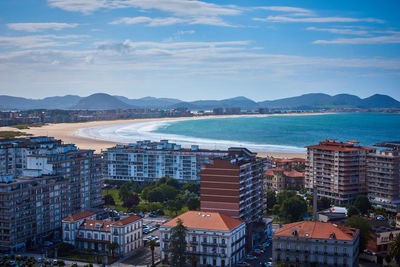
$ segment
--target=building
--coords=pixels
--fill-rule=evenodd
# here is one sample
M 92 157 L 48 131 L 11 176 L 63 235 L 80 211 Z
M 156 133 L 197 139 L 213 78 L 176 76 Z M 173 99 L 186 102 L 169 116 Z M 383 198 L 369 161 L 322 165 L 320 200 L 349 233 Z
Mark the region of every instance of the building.
M 316 266 L 345 266 L 354 267 L 358 266 L 359 234 L 359 230 L 327 222 L 302 221 L 284 225 L 273 236 L 272 256 L 274 265 L 278 263 L 283 263 L 289 266 L 312 266 L 313 263 Z
M 203 165 L 200 174 L 200 192 L 201 210 L 208 212 L 219 212 L 248 223 L 261 221 L 264 208 L 263 191 L 263 160 L 255 156 L 257 155 L 244 148 L 230 148 L 228 156 L 213 159 Z
M 385 142 L 374 145 L 379 147 L 383 147 L 385 149 L 367 154 L 367 175 L 368 197 L 371 203 L 376 206 L 382 207 L 394 213 L 400 212 L 400 153 L 399 155 L 400 147 L 400 142 Z
M 304 172 L 299 172 L 295 170 L 287 171 L 281 168 L 277 167 L 271 169 L 267 169 L 264 174 L 264 189 L 267 190 L 281 191 L 284 190 L 299 190 L 304 188 L 305 179 Z
M 396 218 L 396 228 L 400 228 L 400 213 L 397 213 Z
M 374 219 L 370 220 L 370 222 L 373 232 L 370 239 L 369 238 L 367 248 L 371 253 L 374 261 L 379 264 L 382 264 L 386 255 L 388 255 L 389 246 L 395 237 L 400 234 L 400 230 L 390 224 L 390 221 L 382 217 L 382 219 Z
M 138 216 L 129 216 L 117 221 L 107 220 L 96 220 L 96 213 L 86 211 L 82 213 L 76 214 L 63 219 L 62 224 L 63 233 L 62 237 L 64 242 L 71 244 L 79 250 L 84 250 L 93 253 L 104 255 L 110 253 L 108 245 L 112 243 L 117 243 L 118 245 L 113 254 L 123 257 L 133 253 L 137 249 L 143 246 L 142 231 L 143 219 Z
M 135 144 L 123 145 L 118 145 L 103 152 L 104 164 L 104 179 L 116 180 L 146 182 L 155 181 L 165 176 L 177 179 L 180 183 L 193 182 L 199 183 L 200 177 L 200 171 L 201 165 L 213 157 L 227 155 L 228 151 L 209 150 L 201 149 L 196 145 L 192 145 L 191 148 L 183 148 L 179 145 L 173 143 L 169 143 L 168 140 L 162 140 L 159 142 L 152 142 L 147 140 L 139 141 Z
M 287 171 L 297 170 L 301 170 L 304 169 L 306 161 L 306 159 L 300 158 L 279 158 L 269 157 L 268 159 L 270 163 L 270 167 L 273 168 L 279 168 L 283 169 Z
M 178 219 L 182 220 L 184 226 L 187 228 L 186 241 L 188 245 L 187 252 L 191 255 L 195 255 L 199 264 L 217 266 L 235 266 L 245 255 L 245 245 L 246 227 L 245 223 L 239 220 L 217 212 L 207 212 L 189 211 L 167 222 L 160 227 L 160 234 L 161 258 L 166 260 L 170 257 L 167 251 L 171 240 L 171 228 L 176 226 Z
M 329 139 L 319 143 L 318 145 L 307 146 L 307 160 L 305 178 L 305 185 L 310 191 L 316 186 L 318 197 L 327 197 L 337 204 L 352 204 L 358 194 L 366 192 L 366 162 L 367 154 L 375 152 L 375 148 L 360 146 L 358 141 L 339 142 L 333 139 Z
M 4 140 L 0 140 L 0 164 L 1 168 L 0 195 L 0 249 L 4 251 L 13 251 L 26 247 L 34 247 L 39 245 L 45 240 L 61 238 L 61 219 L 88 209 L 99 207 L 102 203 L 102 192 L 101 159 L 99 155 L 95 155 L 92 150 L 79 150 L 75 145 L 63 143 L 51 137 L 29 137 Z

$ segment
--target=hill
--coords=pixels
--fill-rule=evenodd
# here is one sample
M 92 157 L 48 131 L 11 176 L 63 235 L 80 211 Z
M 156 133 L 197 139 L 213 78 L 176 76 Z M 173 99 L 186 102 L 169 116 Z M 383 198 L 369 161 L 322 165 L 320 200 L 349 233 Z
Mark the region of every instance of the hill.
M 134 107 L 124 102 L 113 96 L 103 93 L 97 93 L 81 99 L 77 104 L 71 107 L 71 109 L 88 110 L 102 110 L 123 109 L 129 109 L 134 108 Z

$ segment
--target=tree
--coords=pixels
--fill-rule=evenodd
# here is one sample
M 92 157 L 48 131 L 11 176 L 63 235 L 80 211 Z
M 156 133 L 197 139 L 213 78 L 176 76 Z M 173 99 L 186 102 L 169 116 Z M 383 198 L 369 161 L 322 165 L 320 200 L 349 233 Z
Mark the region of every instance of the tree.
M 104 195 L 104 204 L 106 205 L 110 205 L 114 206 L 115 205 L 115 201 L 112 195 L 108 194 Z
M 331 203 L 330 199 L 329 199 L 326 197 L 322 197 L 317 200 L 317 204 L 318 210 L 323 210 L 327 209 L 331 207 Z
M 277 204 L 281 205 L 284 201 L 285 200 L 290 198 L 294 196 L 296 196 L 296 192 L 294 191 L 293 191 L 284 190 L 280 192 L 276 195 L 276 198 Z
M 192 267 L 196 267 L 197 265 L 197 263 L 199 260 L 197 256 L 193 254 L 190 254 L 190 261 L 192 265 Z
M 177 221 L 177 225 L 171 229 L 171 239 L 169 249 L 170 254 L 171 252 L 171 262 L 173 266 L 176 266 L 183 267 L 186 261 L 186 250 L 187 246 L 186 237 L 187 230 L 185 226 L 183 224 L 182 220 L 178 219 Z
M 347 211 L 347 216 L 350 217 L 351 217 L 355 215 L 360 215 L 360 211 L 354 206 L 350 206 Z
M 183 205 L 182 201 L 179 199 L 175 199 L 177 200 L 168 200 L 166 204 L 167 209 L 170 210 L 170 211 L 175 213 L 176 216 L 178 212 L 178 211 L 182 209 Z
M 150 240 L 150 243 L 149 241 L 148 245 L 151 251 L 152 259 L 152 266 L 155 266 L 154 253 L 155 247 L 156 245 L 156 241 L 154 240 Z
M 354 202 L 354 206 L 360 211 L 360 213 L 364 215 L 368 213 L 368 212 L 372 207 L 367 196 L 363 195 L 359 195 Z
M 186 183 L 186 184 L 182 186 L 182 191 L 186 191 L 186 190 L 193 193 L 198 194 L 199 194 L 199 185 L 193 182 L 190 182 Z
M 273 207 L 276 203 L 276 196 L 275 192 L 271 190 L 267 190 L 266 193 L 267 210 L 270 211 L 271 211 Z
M 114 257 L 114 253 L 117 248 L 119 247 L 118 243 L 112 242 L 111 243 L 107 243 L 107 247 L 110 252 L 111 250 L 111 254 L 113 258 Z
M 194 198 L 192 198 L 188 200 L 186 204 L 187 204 L 189 210 L 198 210 L 200 207 L 200 201 L 198 197 Z
M 394 258 L 397 264 L 400 264 L 400 234 L 397 234 L 397 235 L 392 241 L 389 246 L 389 255 L 392 257 L 390 258 Z
M 380 207 L 376 207 L 375 210 L 375 214 L 378 215 L 382 215 L 386 217 L 387 216 L 387 212 L 385 208 Z
M 131 193 L 129 187 L 129 186 L 126 182 L 124 185 L 123 184 L 119 190 L 119 196 L 120 200 L 125 201 L 130 197 Z
M 305 215 L 307 211 L 307 205 L 304 199 L 301 198 L 297 196 L 293 196 L 283 201 L 282 205 L 280 207 L 280 215 L 290 222 L 293 222 L 301 220 Z
M 345 225 L 348 226 L 358 229 L 359 229 L 360 233 L 360 239 L 359 252 L 362 252 L 367 246 L 368 242 L 371 238 L 371 233 L 372 235 L 373 231 L 369 222 L 367 219 L 362 217 L 358 215 L 354 215 L 348 219 Z
M 73 251 L 74 251 L 75 247 L 71 244 L 63 242 L 56 244 L 56 247 L 58 251 L 59 256 L 65 256 L 69 254 Z
M 126 199 L 123 203 L 123 207 L 130 208 L 131 208 L 138 205 L 140 203 L 140 199 L 138 195 L 136 194 L 130 194 L 129 198 Z
M 177 196 L 179 193 L 179 191 L 174 187 L 170 185 L 164 184 L 162 185 L 160 185 L 159 188 L 160 189 L 162 194 L 164 197 L 165 201 L 170 200 L 174 200 Z
M 146 199 L 150 202 L 164 202 L 165 200 L 165 196 L 161 188 L 157 187 L 152 189 L 148 192 L 148 199 Z

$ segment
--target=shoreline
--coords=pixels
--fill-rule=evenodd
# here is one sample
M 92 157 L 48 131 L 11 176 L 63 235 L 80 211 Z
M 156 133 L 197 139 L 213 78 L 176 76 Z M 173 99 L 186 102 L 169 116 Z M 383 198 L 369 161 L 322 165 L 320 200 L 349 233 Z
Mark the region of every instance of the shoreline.
M 247 114 L 239 115 L 213 115 L 194 117 L 177 117 L 157 118 L 127 119 L 103 121 L 78 122 L 74 123 L 57 123 L 49 124 L 39 127 L 32 127 L 29 129 L 24 129 L 23 131 L 34 136 L 51 136 L 61 140 L 65 143 L 72 143 L 81 149 L 93 149 L 96 153 L 100 153 L 101 151 L 114 146 L 117 144 L 126 144 L 123 142 L 118 142 L 105 140 L 79 135 L 78 132 L 88 128 L 118 125 L 138 123 L 169 121 L 172 120 L 189 120 L 198 119 L 221 118 L 248 117 L 258 117 L 281 116 L 301 116 L 318 115 L 333 114 L 331 113 L 287 113 L 283 114 L 261 114 L 251 115 Z M 306 153 L 296 152 L 287 152 L 259 151 L 252 149 L 254 152 L 258 153 L 258 156 L 263 157 L 299 158 L 306 158 Z M 7 127 L 0 127 L 0 131 L 18 131 L 18 129 L 9 126 Z

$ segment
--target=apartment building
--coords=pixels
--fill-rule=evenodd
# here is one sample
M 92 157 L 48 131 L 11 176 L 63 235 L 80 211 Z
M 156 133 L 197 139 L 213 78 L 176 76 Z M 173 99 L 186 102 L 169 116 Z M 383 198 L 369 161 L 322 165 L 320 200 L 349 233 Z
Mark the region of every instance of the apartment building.
M 182 146 L 174 143 L 169 143 L 168 140 L 162 140 L 159 142 L 153 142 L 146 140 L 140 141 L 134 144 L 124 145 L 118 145 L 103 152 L 104 164 L 104 178 L 112 180 L 147 182 L 156 181 L 162 177 L 167 176 L 176 179 L 181 183 L 192 182 L 199 183 L 200 177 L 200 166 L 212 157 L 228 155 L 227 151 L 199 149 L 198 145 L 192 145 L 191 148 L 182 148 Z
M 143 219 L 138 216 L 128 216 L 118 221 L 106 220 L 96 220 L 96 213 L 86 211 L 82 213 L 76 214 L 63 219 L 62 224 L 63 233 L 62 237 L 64 242 L 68 243 L 74 246 L 79 250 L 83 250 L 105 255 L 112 252 L 115 255 L 122 257 L 132 254 L 139 248 L 143 247 L 142 227 L 143 223 Z M 114 252 L 110 251 L 109 246 L 112 242 L 118 244 L 118 245 Z
M 295 170 L 287 171 L 281 168 L 277 167 L 278 168 L 267 169 L 264 174 L 264 190 L 272 190 L 276 191 L 289 190 L 299 190 L 304 188 L 304 184 L 305 180 L 304 172 L 299 172 Z
M 358 267 L 359 234 L 359 230 L 327 222 L 302 221 L 284 225 L 273 236 L 272 256 L 274 265 L 279 263 L 283 263 L 289 266 L 343 266 Z
M 307 159 L 299 158 L 279 158 L 269 157 L 268 159 L 271 168 L 280 168 L 286 170 L 284 171 L 289 171 L 296 170 L 305 166 L 306 160 Z
M 367 154 L 367 162 L 366 166 L 367 170 L 367 178 L 368 196 L 370 201 L 373 205 L 382 207 L 392 212 L 400 212 L 400 142 L 385 142 L 374 145 L 383 148 L 382 150 Z
M 339 142 L 334 139 L 329 139 L 319 143 L 318 145 L 307 146 L 307 160 L 305 178 L 305 186 L 311 191 L 315 186 L 319 197 L 323 196 L 331 199 L 334 203 L 341 204 L 352 204 L 358 194 L 366 192 L 366 162 L 367 154 L 375 152 L 375 148 L 360 146 L 358 141 Z
M 255 156 L 257 155 L 244 148 L 230 148 L 228 156 L 213 159 L 203 165 L 200 174 L 200 188 L 201 210 L 207 212 L 219 212 L 248 223 L 261 221 L 264 207 L 263 192 L 263 160 Z
M 60 236 L 60 231 L 56 230 L 61 228 L 61 220 L 71 210 L 64 204 L 68 203 L 66 191 L 68 187 L 68 180 L 58 176 L 25 177 L 21 176 L 15 178 L 12 176 L 0 176 L 0 250 L 6 252 L 34 246 L 41 243 L 41 241 L 48 237 L 52 234 L 56 237 Z
M 208 265 L 217 266 L 235 266 L 245 255 L 246 224 L 242 221 L 217 212 L 207 212 L 189 211 L 163 224 L 160 228 L 160 236 L 161 258 L 168 260 L 170 256 L 167 250 L 170 244 L 171 238 L 171 229 L 177 225 L 178 219 L 182 220 L 183 224 L 187 229 L 186 237 L 186 241 L 188 245 L 187 249 L 188 255 L 195 255 L 198 263 L 204 266 Z
M 102 189 L 101 160 L 100 155 L 95 155 L 92 150 L 79 150 L 74 144 L 63 144 L 61 140 L 57 140 L 51 137 L 28 137 L 0 141 L 0 160 L 1 180 L 0 185 L 1 191 L 0 216 L 4 219 L 0 223 L 0 232 L 5 234 L 2 250 L 15 250 L 23 247 L 36 246 L 47 238 L 60 236 L 61 219 L 81 211 L 100 206 L 102 202 Z M 11 221 L 10 214 L 26 219 Z M 22 202 L 18 199 L 19 197 L 25 201 Z M 31 223 L 25 224 L 24 220 Z

